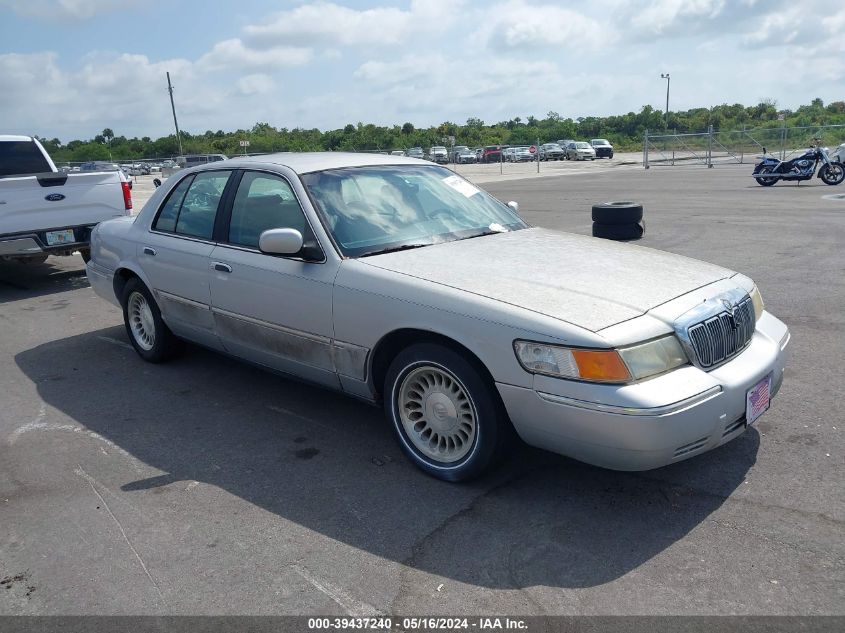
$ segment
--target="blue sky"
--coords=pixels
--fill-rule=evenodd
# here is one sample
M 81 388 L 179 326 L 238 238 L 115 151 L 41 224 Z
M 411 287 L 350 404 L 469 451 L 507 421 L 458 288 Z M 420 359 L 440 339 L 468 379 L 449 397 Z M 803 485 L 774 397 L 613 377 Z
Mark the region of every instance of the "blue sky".
M 845 4 L 813 0 L 597 0 L 576 3 L 545 0 L 302 0 L 204 0 L 0 0 L 0 133 L 27 133 L 63 139 L 88 138 L 109 126 L 119 135 L 157 137 L 173 130 L 164 72 L 171 72 L 181 127 L 191 132 L 248 128 L 260 120 L 278 127 L 338 128 L 357 121 L 424 126 L 474 117 L 490 122 L 556 111 L 566 117 L 625 113 L 647 104 L 663 109 L 666 85 L 660 73 L 671 73 L 670 108 L 677 109 L 737 102 L 751 105 L 768 98 L 789 109 L 819 96 L 826 102 L 845 99 Z

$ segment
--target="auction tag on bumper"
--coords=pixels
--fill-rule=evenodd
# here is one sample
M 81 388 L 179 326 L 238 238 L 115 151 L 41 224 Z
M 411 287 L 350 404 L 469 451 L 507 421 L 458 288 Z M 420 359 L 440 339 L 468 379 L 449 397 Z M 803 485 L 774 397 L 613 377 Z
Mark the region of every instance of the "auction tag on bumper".
M 72 243 L 75 241 L 74 232 L 72 229 L 46 232 L 46 240 L 48 245 L 52 245 L 68 243 Z
M 480 190 L 467 181 L 455 175 L 443 179 L 443 183 L 447 185 L 468 198 L 480 192 Z
M 746 421 L 748 426 L 753 425 L 756 421 L 770 406 L 770 392 L 772 376 L 770 373 L 747 392 L 746 403 Z

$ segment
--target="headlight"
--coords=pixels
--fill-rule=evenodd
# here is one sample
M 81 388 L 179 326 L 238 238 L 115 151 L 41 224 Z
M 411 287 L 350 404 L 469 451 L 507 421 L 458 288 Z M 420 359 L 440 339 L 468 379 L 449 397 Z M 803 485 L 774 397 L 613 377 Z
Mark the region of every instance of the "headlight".
M 688 363 L 688 360 L 677 338 L 672 334 L 649 342 L 621 349 L 619 352 L 631 373 L 637 380 L 665 372 Z
M 514 348 L 518 359 L 523 368 L 530 372 L 564 378 L 597 382 L 610 382 L 621 383 L 630 381 L 631 375 L 618 353 L 614 350 L 600 349 L 578 349 L 525 341 L 514 341 Z
M 756 285 L 755 285 L 750 294 L 755 314 L 755 321 L 759 320 L 764 310 L 764 303 L 760 292 Z
M 609 383 L 625 383 L 666 372 L 689 362 L 675 335 L 669 335 L 655 340 L 618 350 L 570 348 L 526 341 L 514 341 L 514 347 L 517 358 L 524 369 L 532 373 L 548 375 L 560 378 Z

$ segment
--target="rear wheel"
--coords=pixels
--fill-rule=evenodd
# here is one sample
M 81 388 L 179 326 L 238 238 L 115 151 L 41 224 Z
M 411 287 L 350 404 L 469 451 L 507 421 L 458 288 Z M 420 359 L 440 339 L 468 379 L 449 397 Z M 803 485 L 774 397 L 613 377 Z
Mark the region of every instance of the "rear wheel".
M 755 177 L 756 182 L 762 186 L 772 186 L 777 182 L 778 178 L 776 177 L 767 177 Z M 773 167 L 765 166 L 760 169 L 756 174 L 768 174 L 773 173 Z
M 819 172 L 819 177 L 826 185 L 837 185 L 841 183 L 845 180 L 845 167 L 840 163 L 830 163 L 822 166 Z
M 497 393 L 472 363 L 450 348 L 432 343 L 421 343 L 409 347 L 398 354 L 388 369 L 384 389 L 385 412 L 404 452 L 415 465 L 432 476 L 448 481 L 463 481 L 479 475 L 502 456 L 513 443 L 514 433 Z
M 183 347 L 182 341 L 175 336 L 163 321 L 158 307 L 150 291 L 138 277 L 134 277 L 125 284 L 122 301 L 125 326 L 132 345 L 136 351 L 144 360 L 154 363 L 164 362 L 179 353 Z

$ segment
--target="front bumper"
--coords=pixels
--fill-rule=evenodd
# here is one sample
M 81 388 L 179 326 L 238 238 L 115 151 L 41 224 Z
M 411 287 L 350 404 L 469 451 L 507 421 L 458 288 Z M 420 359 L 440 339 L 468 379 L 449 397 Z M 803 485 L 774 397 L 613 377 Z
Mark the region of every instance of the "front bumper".
M 497 387 L 516 430 L 526 443 L 609 469 L 635 471 L 660 467 L 706 452 L 739 436 L 746 430 L 745 415 L 747 391 L 771 372 L 772 376 L 771 397 L 776 394 L 782 383 L 790 334 L 786 326 L 768 313 L 764 313 L 749 346 L 731 361 L 709 372 L 688 366 L 640 383 L 622 386 L 579 384 L 578 398 L 567 392 L 568 381 L 535 376 L 533 389 L 497 383 Z

